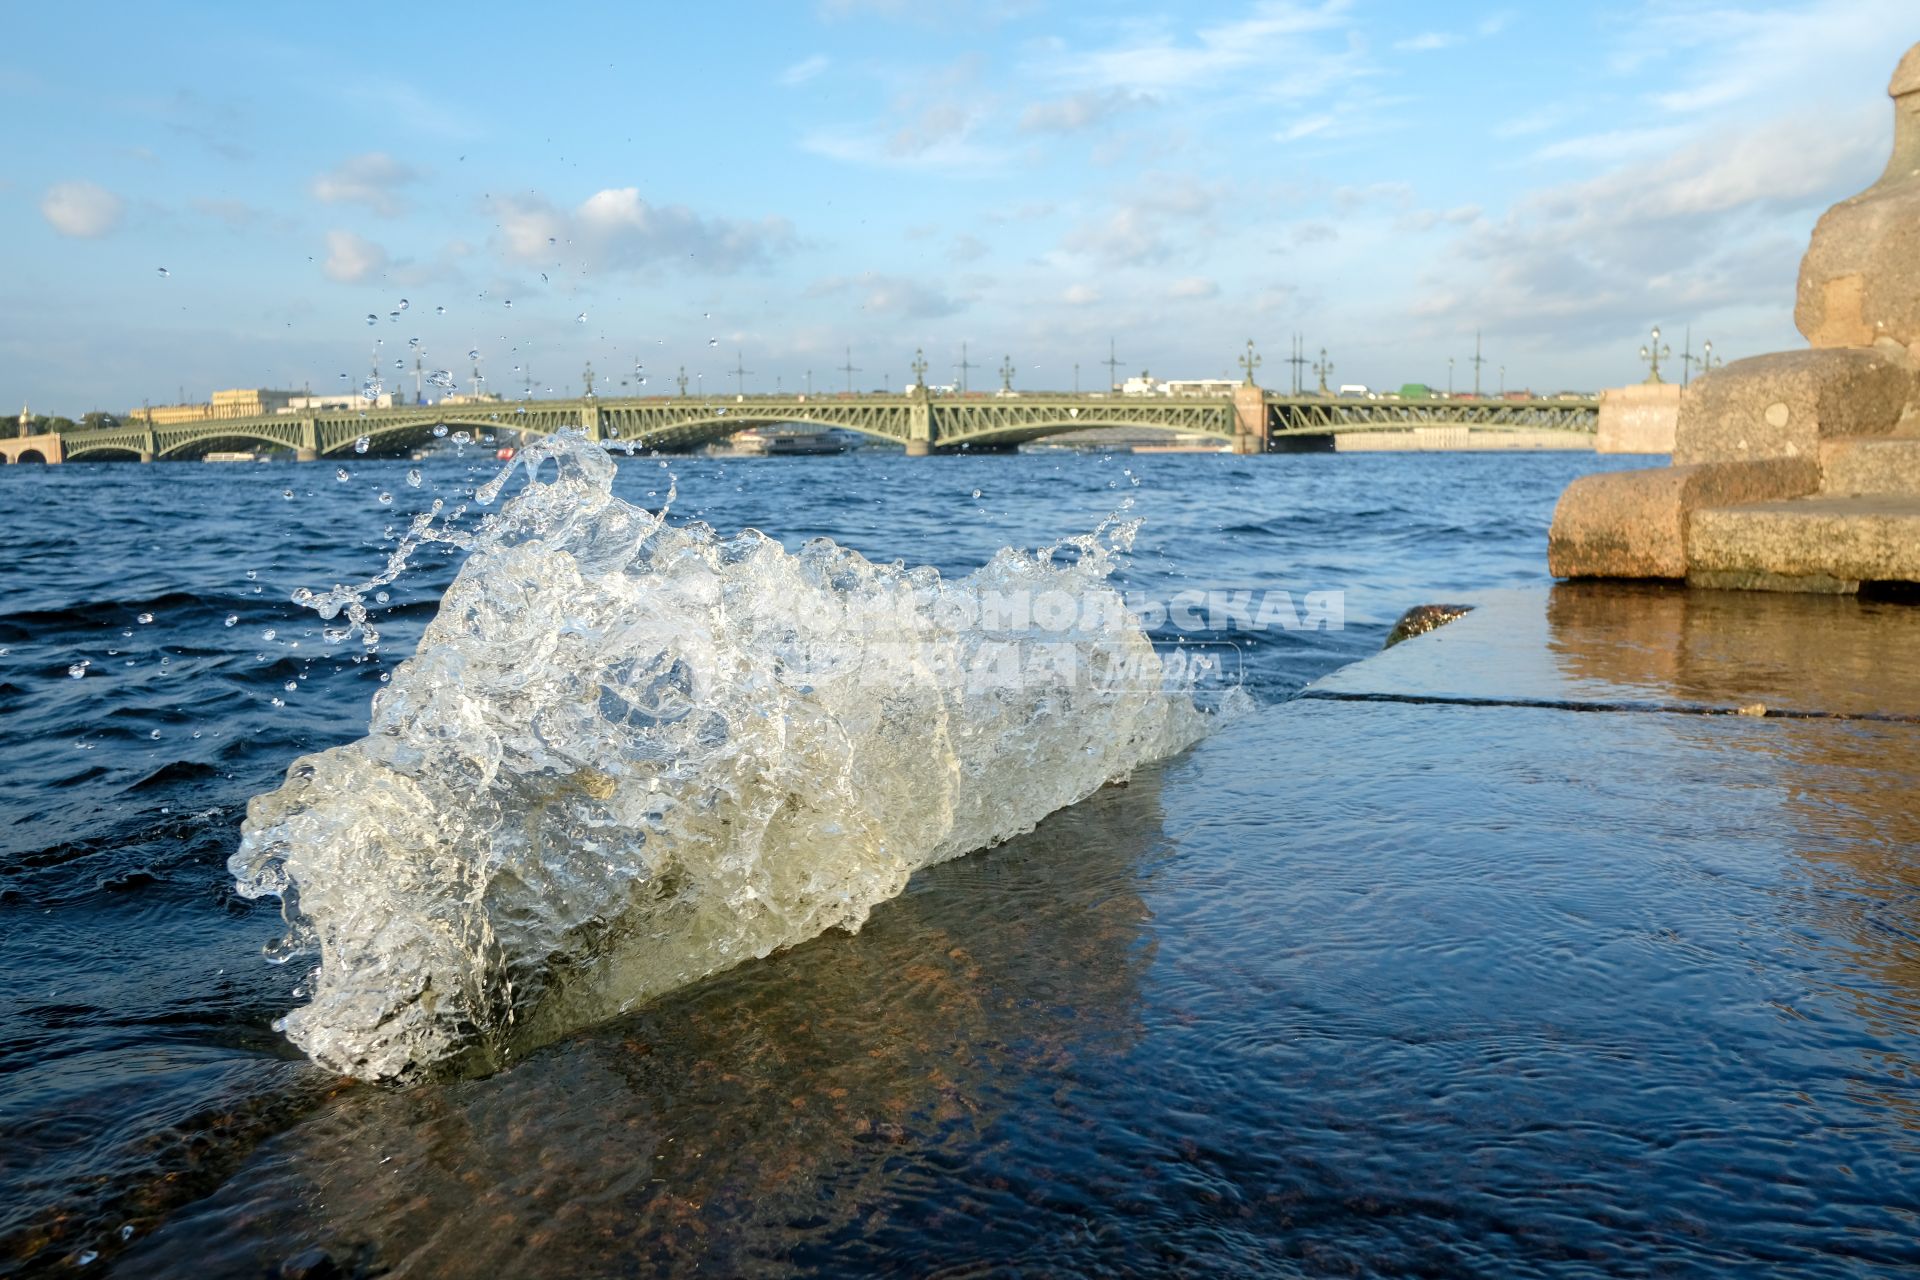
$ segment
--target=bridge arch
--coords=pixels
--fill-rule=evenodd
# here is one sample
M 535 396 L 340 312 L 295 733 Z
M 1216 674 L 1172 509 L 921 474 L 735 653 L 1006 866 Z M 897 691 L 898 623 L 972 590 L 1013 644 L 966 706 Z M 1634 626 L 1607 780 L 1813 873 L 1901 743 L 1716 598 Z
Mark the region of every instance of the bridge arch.
M 449 435 L 459 431 L 469 432 L 477 439 L 482 433 L 524 429 L 512 421 L 513 414 L 509 411 L 496 418 L 469 414 L 455 415 L 422 414 L 418 417 L 395 422 L 377 422 L 370 420 L 362 427 L 352 422 L 333 421 L 323 424 L 320 432 L 319 456 L 335 456 L 356 453 L 358 439 L 369 439 L 369 451 L 383 453 L 401 448 L 415 447 L 436 439 L 435 428 L 445 426 Z
M 48 459 L 35 448 L 27 448 L 5 457 L 5 461 L 12 464 L 46 464 Z
M 265 446 L 276 449 L 289 449 L 297 447 L 287 439 L 285 433 L 272 433 L 240 427 L 170 438 L 167 433 L 160 433 L 157 438 L 156 458 L 173 459 L 199 458 L 211 452 L 242 450 Z
M 1077 417 L 1047 416 L 1024 422 L 938 435 L 934 443 L 940 450 L 956 450 L 963 446 L 1012 446 L 1052 437 L 1099 429 L 1148 430 L 1172 436 L 1202 437 L 1224 443 L 1231 442 L 1231 434 L 1184 421 L 1158 421 L 1148 418 L 1085 414 Z
M 729 405 L 691 405 L 681 409 L 628 412 L 617 408 L 603 413 L 601 428 L 603 441 L 610 443 L 630 442 L 641 448 L 690 449 L 712 443 L 749 428 L 789 426 L 850 431 L 886 443 L 903 444 L 903 436 L 887 429 L 892 419 L 877 416 L 869 406 L 826 403 L 817 406 L 760 408 L 748 402 Z
M 142 450 L 132 445 L 115 442 L 103 442 L 86 444 L 70 449 L 65 457 L 68 462 L 80 461 L 97 462 L 128 459 L 137 461 L 142 455 Z

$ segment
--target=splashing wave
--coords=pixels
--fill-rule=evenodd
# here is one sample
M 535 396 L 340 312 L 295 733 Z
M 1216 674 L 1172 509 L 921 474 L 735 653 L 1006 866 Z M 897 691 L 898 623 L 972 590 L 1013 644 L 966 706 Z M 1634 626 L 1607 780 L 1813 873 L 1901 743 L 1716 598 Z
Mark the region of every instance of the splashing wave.
M 702 976 L 835 928 L 855 929 L 918 868 L 1003 841 L 1142 764 L 1191 744 L 1209 720 L 1126 612 L 1108 578 L 1133 529 L 1119 522 L 1036 554 L 1005 550 L 966 578 L 872 561 L 822 538 L 793 553 L 755 530 L 723 537 L 701 524 L 680 526 L 612 496 L 613 459 L 581 438 L 556 438 L 524 452 L 527 488 L 470 534 L 433 534 L 418 520 L 381 581 L 391 580 L 418 539 L 460 540 L 469 555 L 415 652 L 376 698 L 366 738 L 295 761 L 280 789 L 253 799 L 231 868 L 243 896 L 281 896 L 291 930 L 283 954 L 319 954 L 303 1004 L 276 1025 L 321 1065 L 360 1077 L 387 1078 L 438 1068 L 490 1071 L 535 1045 Z M 1013 597 L 1053 601 L 1054 630 L 996 627 L 992 608 Z M 361 589 L 302 595 L 325 616 L 365 621 Z

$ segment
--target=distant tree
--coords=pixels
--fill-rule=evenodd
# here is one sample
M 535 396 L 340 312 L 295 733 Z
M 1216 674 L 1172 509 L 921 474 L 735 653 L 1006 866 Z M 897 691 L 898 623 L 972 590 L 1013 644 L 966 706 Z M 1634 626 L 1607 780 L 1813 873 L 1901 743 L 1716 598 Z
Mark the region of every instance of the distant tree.
M 115 414 L 99 411 L 95 411 L 84 414 L 81 423 L 82 427 L 90 430 L 112 428 L 120 425 L 120 420 Z
M 54 415 L 35 415 L 33 421 L 35 434 L 44 434 L 48 433 L 59 434 L 76 429 L 76 423 L 70 418 Z

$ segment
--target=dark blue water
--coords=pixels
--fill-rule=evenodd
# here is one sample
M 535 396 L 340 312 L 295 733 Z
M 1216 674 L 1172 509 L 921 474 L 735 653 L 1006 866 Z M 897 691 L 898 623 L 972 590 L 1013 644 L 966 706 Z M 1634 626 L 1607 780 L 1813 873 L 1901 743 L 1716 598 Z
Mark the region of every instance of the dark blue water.
M 1914 936 L 1904 799 L 1871 789 L 1836 807 L 1755 816 L 1716 791 L 1632 831 L 1620 826 L 1636 785 L 1652 796 L 1691 745 L 1635 722 L 1519 751 L 1537 717 L 1468 733 L 1409 711 L 1376 711 L 1364 726 L 1323 703 L 1267 711 L 996 851 L 932 869 L 856 937 L 832 935 L 706 981 L 486 1079 L 376 1089 L 321 1074 L 271 1031 L 300 975 L 260 959 L 282 927 L 273 906 L 236 899 L 225 869 L 246 799 L 273 786 L 294 755 L 359 736 L 383 670 L 408 652 L 456 565 L 440 550 L 392 589 L 380 656 L 355 662 L 288 593 L 371 576 L 405 515 L 492 472 L 462 460 L 410 464 L 353 459 L 311 466 L 89 466 L 0 470 L 0 505 L 19 537 L 0 608 L 0 1275 L 85 1266 L 133 1275 L 258 1275 L 309 1249 L 342 1274 L 1081 1274 L 1708 1273 L 1753 1267 L 1837 1274 L 1914 1264 L 1920 1113 L 1911 1106 Z M 1148 596 L 1197 589 L 1344 593 L 1344 629 L 1165 636 L 1212 647 L 1270 709 L 1314 677 L 1374 652 L 1402 609 L 1480 587 L 1543 584 L 1545 524 L 1567 480 L 1611 461 L 1583 455 L 1032 456 L 675 461 L 680 515 L 964 572 L 1004 545 L 1036 546 L 1091 528 L 1129 495 L 1144 522 L 1127 583 Z M 642 459 L 622 465 L 622 495 L 655 506 L 663 474 Z M 1823 867 L 1806 854 L 1886 841 L 1871 866 Z M 1844 733 L 1821 749 L 1885 759 L 1891 746 Z M 1893 959 L 1862 968 L 1862 935 Z M 1814 893 L 1835 914 L 1793 914 Z M 1626 782 L 1589 786 L 1627 760 Z

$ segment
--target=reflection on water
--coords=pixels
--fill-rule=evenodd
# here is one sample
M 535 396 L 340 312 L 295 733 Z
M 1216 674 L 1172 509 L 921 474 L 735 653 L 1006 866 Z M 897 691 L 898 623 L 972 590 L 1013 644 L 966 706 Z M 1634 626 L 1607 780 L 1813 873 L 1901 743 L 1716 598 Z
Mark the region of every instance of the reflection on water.
M 1661 584 L 1569 582 L 1554 585 L 1547 601 L 1548 645 L 1562 676 L 1689 703 L 1764 703 L 1773 707 L 1835 713 L 1920 715 L 1920 609 L 1845 596 L 1694 590 Z
M 1141 892 L 1174 848 L 1162 833 L 1157 769 L 1128 785 L 1108 788 L 997 850 L 930 869 L 856 935 L 832 934 L 670 996 L 641 1013 L 567 1040 L 492 1080 L 400 1092 L 362 1088 L 271 1144 L 230 1188 L 181 1217 L 126 1263 L 134 1271 L 191 1272 L 211 1242 L 221 1267 L 262 1269 L 315 1244 L 343 1263 L 400 1268 L 411 1274 L 589 1274 L 623 1268 L 616 1258 L 731 1275 L 790 1273 L 795 1260 L 865 1231 L 865 1219 L 912 1203 L 925 1231 L 992 1232 L 996 1215 L 1020 1208 L 992 1197 L 926 1204 L 923 1191 L 954 1169 L 991 1164 L 1019 1140 L 1022 1113 L 1137 1042 L 1139 981 L 1155 955 Z

